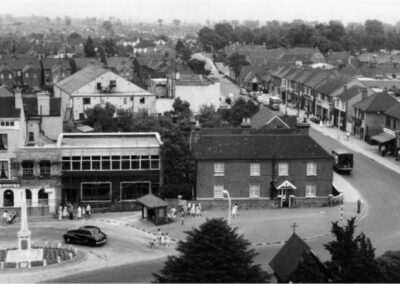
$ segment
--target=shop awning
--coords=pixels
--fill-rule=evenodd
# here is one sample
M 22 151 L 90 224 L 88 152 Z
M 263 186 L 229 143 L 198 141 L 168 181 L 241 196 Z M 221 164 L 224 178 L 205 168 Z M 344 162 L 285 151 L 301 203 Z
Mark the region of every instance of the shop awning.
M 283 182 L 277 187 L 278 190 L 282 189 L 286 189 L 290 188 L 292 189 L 296 189 L 296 188 L 292 183 L 287 180 Z
M 396 138 L 395 136 L 388 133 L 383 132 L 379 134 L 371 137 L 371 139 L 376 141 L 381 144 L 388 142 Z

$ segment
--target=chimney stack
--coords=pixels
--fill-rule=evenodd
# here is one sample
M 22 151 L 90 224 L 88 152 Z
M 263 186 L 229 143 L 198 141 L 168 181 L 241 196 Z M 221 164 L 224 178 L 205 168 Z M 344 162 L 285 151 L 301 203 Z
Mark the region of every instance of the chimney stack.
M 367 88 L 361 88 L 362 98 L 362 100 L 366 99 L 368 97 L 368 93 Z

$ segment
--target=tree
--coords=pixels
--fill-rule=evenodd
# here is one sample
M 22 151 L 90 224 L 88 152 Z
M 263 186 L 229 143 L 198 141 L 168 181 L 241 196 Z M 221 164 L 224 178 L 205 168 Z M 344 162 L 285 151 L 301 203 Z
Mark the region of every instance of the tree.
M 94 47 L 94 43 L 91 37 L 89 36 L 86 41 L 84 45 L 84 51 L 85 57 L 96 57 L 96 52 Z
M 177 251 L 181 254 L 178 256 L 169 256 L 164 267 L 159 274 L 153 274 L 156 282 L 161 283 L 221 283 L 256 283 L 265 282 L 269 279 L 269 275 L 258 266 L 253 264 L 253 259 L 256 255 L 255 251 L 249 248 L 250 244 L 242 235 L 238 236 L 237 228 L 233 229 L 222 219 L 210 219 L 198 227 L 186 232 L 186 240 L 178 242 Z
M 203 50 L 210 49 L 219 49 L 224 47 L 226 43 L 225 44 L 224 38 L 223 38 L 216 32 L 212 29 L 208 27 L 203 27 L 198 33 L 198 40 L 201 44 L 203 48 Z
M 381 43 L 384 43 L 384 28 L 383 23 L 377 20 L 366 20 L 365 25 L 364 23 L 365 29 L 365 31 L 367 35 L 367 39 L 368 49 L 371 51 L 375 51 L 383 47 Z
M 315 255 L 311 252 L 307 253 L 303 253 L 303 260 L 299 264 L 297 268 L 289 277 L 290 281 L 296 283 L 324 283 L 328 282 L 328 279 L 325 267 Z
M 163 19 L 159 18 L 157 21 L 160 27 L 161 27 L 163 23 Z
M 173 106 L 174 112 L 177 116 L 178 120 L 189 119 L 192 115 L 192 113 L 190 109 L 190 104 L 186 101 L 182 101 L 179 96 L 178 98 L 176 98 L 172 106 Z
M 200 123 L 202 127 L 209 127 L 211 128 L 218 127 L 222 126 L 223 122 L 223 119 L 220 113 L 217 112 L 214 105 L 201 105 L 199 111 L 199 116 L 198 118 Z
M 347 283 L 362 282 L 366 283 L 373 282 L 379 282 L 380 278 L 379 267 L 375 258 L 374 249 L 370 241 L 363 233 L 354 238 L 355 222 L 355 217 L 347 221 L 347 225 L 343 227 L 339 226 L 337 222 L 333 222 L 331 231 L 336 239 L 324 245 L 331 255 L 331 260 L 326 262 L 327 269 L 332 281 L 334 282 Z
M 99 47 L 98 50 L 99 55 L 101 62 L 105 65 L 107 65 L 107 58 L 103 48 L 101 47 Z
M 188 63 L 188 65 L 192 70 L 193 72 L 197 74 L 208 75 L 210 74 L 210 71 L 205 69 L 205 61 L 195 59 L 191 59 Z
M 387 283 L 400 283 L 400 251 L 386 251 L 382 256 L 377 259 L 381 271 L 381 275 L 382 277 L 380 281 L 380 282 Z
M 215 25 L 214 30 L 219 36 L 222 40 L 223 47 L 229 44 L 233 39 L 233 29 L 230 23 L 220 23 Z
M 181 20 L 177 19 L 173 19 L 173 24 L 177 27 L 179 27 L 181 23 Z
M 104 21 L 102 24 L 102 26 L 108 34 L 108 35 L 112 35 L 114 33 L 113 28 L 111 21 L 107 20 L 108 21 Z
M 240 74 L 242 66 L 250 65 L 245 56 L 245 55 L 235 52 L 228 57 L 228 63 L 229 67 L 233 70 L 236 80 L 237 80 Z
M 231 125 L 236 126 L 240 125 L 243 120 L 243 118 L 249 118 L 259 111 L 259 106 L 254 103 L 253 101 L 249 100 L 246 102 L 244 99 L 240 98 L 239 100 L 235 101 L 235 102 L 231 108 L 231 109 L 226 112 L 225 111 L 224 119 L 228 120 L 228 121 Z
M 107 102 L 104 107 L 100 104 L 95 105 L 94 108 L 88 109 L 85 112 L 87 116 L 87 123 L 94 128 L 96 132 L 112 132 L 116 130 L 114 119 L 114 114 L 116 110 L 115 106 Z
M 107 56 L 110 57 L 114 56 L 117 54 L 118 50 L 117 45 L 114 39 L 112 38 L 107 38 L 103 41 L 102 45 Z
M 71 69 L 71 75 L 77 72 L 78 70 L 78 69 L 75 61 L 72 57 L 69 61 Z

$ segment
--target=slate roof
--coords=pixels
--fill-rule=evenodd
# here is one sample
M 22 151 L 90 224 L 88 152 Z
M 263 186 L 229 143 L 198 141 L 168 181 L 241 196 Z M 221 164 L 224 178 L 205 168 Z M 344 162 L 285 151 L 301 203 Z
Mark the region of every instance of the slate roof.
M 14 97 L 14 94 L 10 91 L 7 89 L 5 85 L 1 85 L 0 88 L 0 97 Z
M 315 89 L 319 92 L 325 95 L 329 95 L 333 92 L 341 88 L 353 79 L 349 76 L 337 76 L 339 77 L 334 77 L 330 78 L 318 85 L 317 85 Z
M 274 113 L 268 108 L 264 107 L 260 107 L 259 111 L 251 117 L 250 121 L 251 123 L 252 128 L 259 128 L 263 127 L 267 125 L 267 122 L 270 122 L 272 118 L 276 117 L 284 121 L 282 122 L 281 122 L 285 129 L 289 127 L 283 124 L 286 123 L 282 118 Z
M 20 116 L 20 109 L 16 109 L 15 106 L 15 100 L 14 96 L 10 97 L 0 97 L 0 118 L 19 118 Z
M 195 146 L 195 156 L 197 160 L 249 160 L 270 159 L 274 156 L 278 159 L 331 159 L 331 155 L 326 152 L 323 148 L 308 135 L 294 135 L 290 134 L 286 135 L 250 134 L 228 135 L 212 135 L 208 136 L 204 135 L 200 137 Z
M 40 69 L 41 67 L 39 61 L 40 60 L 28 58 L 3 58 L 1 59 L 0 60 L 0 65 L 2 65 L 6 64 L 8 68 L 9 68 L 16 71 L 17 70 L 22 70 L 25 66 L 29 64 L 30 65 L 35 69 Z
M 107 65 L 108 67 L 118 69 L 122 67 L 123 66 L 128 66 L 129 68 L 133 68 L 133 64 L 131 59 L 130 58 L 122 57 L 108 57 L 107 60 Z
M 344 89 L 342 93 L 338 95 L 338 98 L 343 101 L 349 100 L 357 95 L 361 93 L 362 89 L 362 87 L 355 85 L 345 90 Z
M 108 70 L 103 68 L 96 65 L 90 65 L 85 68 L 64 79 L 61 81 L 56 83 L 55 86 L 70 94 L 76 91 L 97 78 L 101 75 L 107 72 L 111 72 Z
M 89 65 L 93 65 L 93 64 L 99 67 L 102 67 L 103 65 L 103 63 L 94 58 L 87 58 L 83 57 L 81 58 L 74 58 L 75 64 L 76 62 L 77 69 L 83 69 Z
M 168 206 L 168 203 L 156 196 L 150 193 L 137 199 L 137 202 L 151 209 L 156 208 L 164 207 Z
M 26 115 L 29 116 L 39 116 L 39 112 L 40 112 L 38 104 L 38 98 L 36 97 L 23 97 L 23 102 L 25 106 Z M 60 116 L 61 114 L 61 98 L 57 98 L 51 97 L 49 99 L 49 112 L 50 110 L 49 116 Z
M 56 65 L 60 63 L 63 68 L 70 69 L 70 67 L 71 69 L 69 60 L 64 58 L 43 58 L 42 60 L 42 64 L 44 69 L 50 69 Z
M 293 233 L 292 235 L 282 248 L 278 252 L 269 264 L 273 270 L 275 275 L 283 282 L 287 282 L 290 280 L 289 277 L 297 268 L 299 263 L 303 260 L 303 253 L 310 253 L 311 249 L 297 234 Z
M 399 120 L 400 120 L 400 103 L 397 103 L 395 104 L 391 107 L 385 111 L 383 112 L 387 115 L 395 118 Z
M 358 109 L 364 112 L 381 112 L 386 111 L 392 106 L 395 104 L 398 104 L 397 100 L 392 97 L 385 92 L 381 92 L 372 95 L 364 100 L 353 105 L 353 109 Z

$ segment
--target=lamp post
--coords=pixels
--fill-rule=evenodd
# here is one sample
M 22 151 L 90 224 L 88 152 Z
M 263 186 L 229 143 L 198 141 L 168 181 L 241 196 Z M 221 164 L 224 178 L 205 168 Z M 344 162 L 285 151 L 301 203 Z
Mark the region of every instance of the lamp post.
M 231 225 L 231 198 L 229 192 L 227 190 L 223 190 L 223 194 L 226 194 L 228 198 L 228 225 Z

